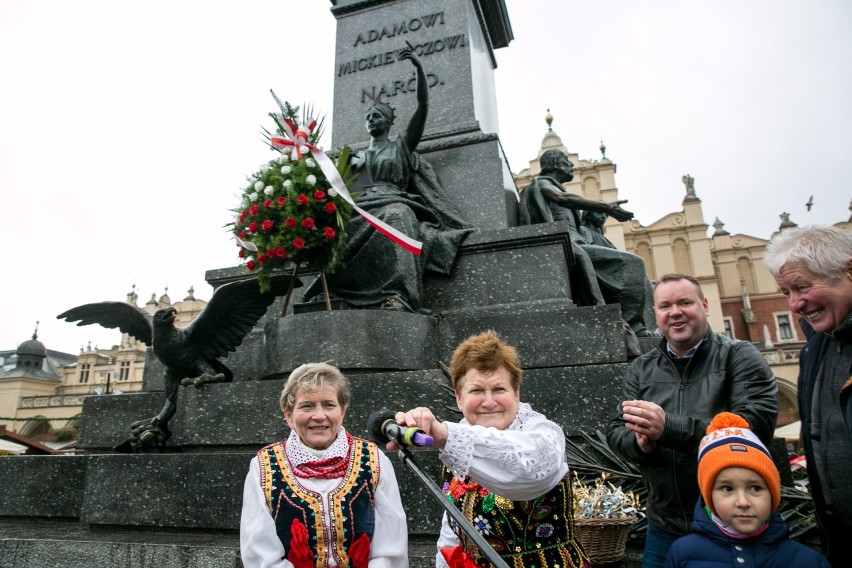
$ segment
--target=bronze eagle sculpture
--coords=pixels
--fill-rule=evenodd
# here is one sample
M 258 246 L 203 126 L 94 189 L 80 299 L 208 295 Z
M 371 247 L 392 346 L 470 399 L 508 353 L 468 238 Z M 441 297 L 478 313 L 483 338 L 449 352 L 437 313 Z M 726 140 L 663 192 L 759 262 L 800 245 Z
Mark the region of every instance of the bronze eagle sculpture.
M 82 305 L 64 312 L 56 317 L 81 326 L 95 324 L 108 328 L 116 328 L 151 347 L 155 355 L 165 367 L 164 382 L 166 401 L 160 413 L 150 419 L 134 422 L 131 426 L 131 438 L 116 446 L 116 452 L 138 452 L 153 449 L 161 450 L 172 434 L 167 425 L 177 409 L 179 386 L 193 384 L 196 388 L 211 382 L 231 382 L 234 373 L 218 359 L 236 350 L 245 336 L 265 313 L 276 297 L 284 294 L 289 283 L 288 278 L 275 278 L 267 292 L 261 292 L 256 279 L 240 280 L 223 285 L 216 289 L 205 309 L 184 329 L 175 327 L 176 309 L 170 306 L 159 309 L 152 316 L 146 311 L 126 302 L 110 301 Z

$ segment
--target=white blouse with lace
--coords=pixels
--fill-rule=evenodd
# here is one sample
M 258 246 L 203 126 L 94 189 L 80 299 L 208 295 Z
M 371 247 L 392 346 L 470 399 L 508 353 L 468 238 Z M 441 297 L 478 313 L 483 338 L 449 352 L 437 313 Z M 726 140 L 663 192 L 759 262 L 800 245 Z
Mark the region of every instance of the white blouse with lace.
M 458 423 L 445 422 L 448 428 L 448 440 L 438 456 L 456 478 L 463 479 L 468 476 L 493 493 L 514 501 L 522 501 L 537 498 L 554 488 L 566 475 L 568 468 L 565 458 L 565 438 L 562 429 L 543 415 L 535 411 L 526 403 L 519 403 L 516 417 L 506 430 L 472 425 L 464 418 Z M 440 552 L 440 548 L 457 546 L 461 542 L 450 528 L 445 513 L 443 517 L 436 558 L 436 567 L 441 568 L 447 566 Z

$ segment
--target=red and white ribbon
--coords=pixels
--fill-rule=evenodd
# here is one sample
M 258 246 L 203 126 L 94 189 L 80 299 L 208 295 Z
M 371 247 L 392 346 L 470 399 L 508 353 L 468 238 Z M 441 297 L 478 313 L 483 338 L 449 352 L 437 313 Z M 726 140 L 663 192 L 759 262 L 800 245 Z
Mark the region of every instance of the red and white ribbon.
M 313 118 L 308 119 L 308 124 L 297 127 L 295 123 L 289 118 L 283 118 L 280 124 L 289 138 L 271 137 L 271 144 L 275 147 L 283 150 L 287 148 L 291 148 L 291 157 L 295 160 L 301 160 L 303 152 L 305 152 L 312 147 L 307 143 L 317 123 Z
M 307 143 L 307 141 L 316 125 L 316 120 L 310 120 L 308 126 L 297 127 L 290 119 L 284 119 L 282 124 L 286 133 L 291 139 L 276 137 L 269 139 L 272 146 L 284 150 L 292 147 L 292 159 L 301 159 L 302 152 L 309 151 L 334 189 L 346 201 L 372 226 L 378 231 L 414 255 L 419 256 L 422 250 L 422 243 L 409 237 L 398 230 L 380 220 L 356 205 L 336 167 L 330 158 L 325 154 L 323 150 Z
M 309 146 L 311 153 L 332 186 L 343 199 L 349 203 L 365 220 L 379 232 L 418 257 L 421 253 L 422 243 L 409 237 L 398 230 L 380 220 L 356 205 L 336 167 L 329 157 L 320 149 Z

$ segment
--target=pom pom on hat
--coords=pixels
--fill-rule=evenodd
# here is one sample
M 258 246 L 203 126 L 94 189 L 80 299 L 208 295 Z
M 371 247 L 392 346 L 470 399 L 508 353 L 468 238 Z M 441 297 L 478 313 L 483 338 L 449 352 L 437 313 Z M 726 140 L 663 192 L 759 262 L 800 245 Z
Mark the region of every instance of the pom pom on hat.
M 739 415 L 729 412 L 722 412 L 715 416 L 708 426 L 705 433 L 708 434 L 716 430 L 720 430 L 725 428 L 736 427 L 749 429 L 749 425 L 747 421 Z
M 773 512 L 780 504 L 780 476 L 767 448 L 750 429 L 747 421 L 737 414 L 724 412 L 716 415 L 707 428 L 707 434 L 700 443 L 698 457 L 698 481 L 701 494 L 707 506 L 715 513 L 715 508 L 712 502 L 712 491 L 716 476 L 723 470 L 730 467 L 742 467 L 756 472 L 764 479 L 770 492 Z

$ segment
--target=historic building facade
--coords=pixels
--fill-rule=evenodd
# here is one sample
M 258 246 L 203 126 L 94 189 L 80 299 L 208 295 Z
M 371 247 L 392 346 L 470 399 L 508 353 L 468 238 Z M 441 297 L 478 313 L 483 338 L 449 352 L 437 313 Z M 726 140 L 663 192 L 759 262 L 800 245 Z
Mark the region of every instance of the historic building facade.
M 798 374 L 798 354 L 804 342 L 802 331 L 762 260 L 768 239 L 740 234 L 730 235 L 718 218 L 714 221 L 711 235 L 692 176 L 684 175 L 681 180 L 686 191 L 680 208 L 647 225 L 636 219 L 622 223 L 608 217 L 605 227 L 606 236 L 618 248 L 638 255 L 643 258 L 648 276 L 653 283 L 662 275 L 675 272 L 693 275 L 700 283 L 710 305 L 710 326 L 716 331 L 737 339 L 747 340 L 758 346 L 778 379 L 780 404 L 779 426 L 797 420 L 796 385 Z M 540 171 L 539 159 L 545 151 L 555 148 L 565 153 L 574 165 L 574 180 L 564 185 L 566 190 L 590 198 L 612 202 L 618 200 L 618 190 L 615 182 L 616 164 L 606 157 L 603 143 L 601 160 L 586 160 L 569 151 L 552 128 L 552 116 L 547 114 L 548 128 L 536 157 L 529 162 L 530 166 L 514 175 L 516 185 L 521 192 Z M 782 213 L 779 230 L 795 226 L 788 214 Z M 836 226 L 852 231 L 852 222 L 839 222 Z
M 23 342 L 13 351 L 0 351 L 0 423 L 9 430 L 30 438 L 39 439 L 74 436 L 85 396 L 117 395 L 141 390 L 146 356 L 148 346 L 123 333 L 119 344 L 106 349 L 86 345 L 77 356 L 50 350 L 38 339 L 36 331 L 31 339 Z M 171 306 L 177 310 L 176 326 L 185 327 L 205 308 L 206 302 L 195 298 L 191 288 L 187 297 L 173 304 L 166 292 L 158 300 L 155 293 L 142 309 L 152 314 L 161 308 Z M 127 296 L 126 302 L 136 307 L 138 298 L 134 288 Z

